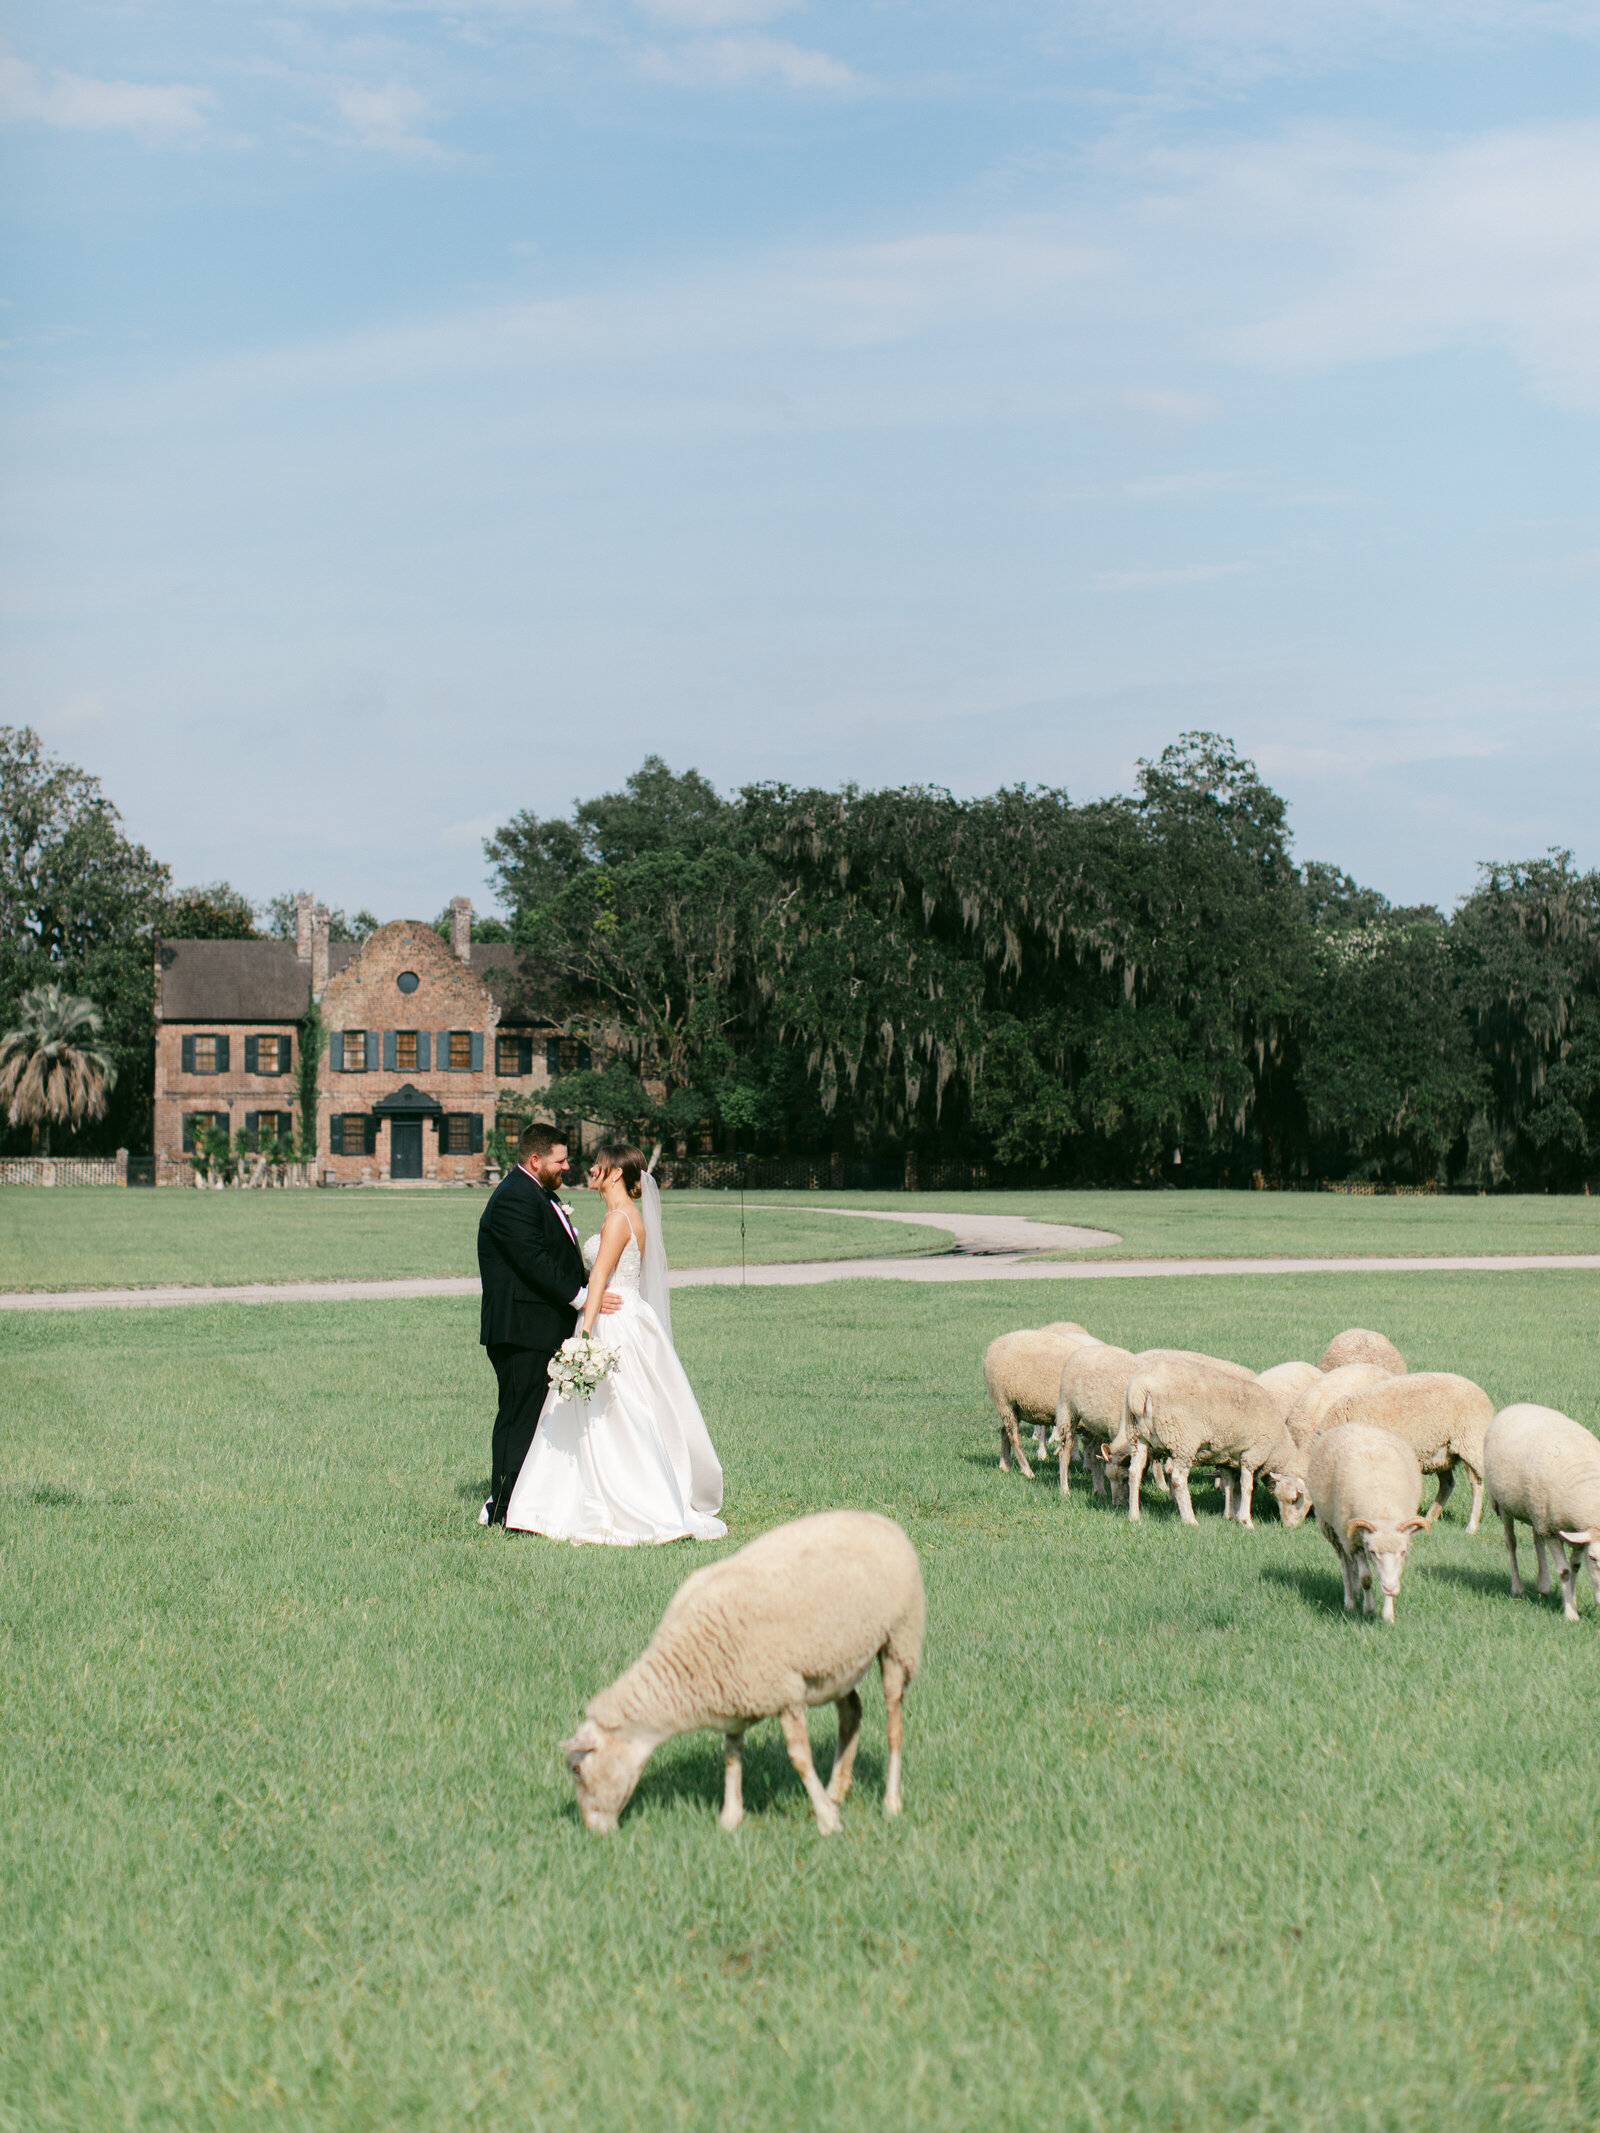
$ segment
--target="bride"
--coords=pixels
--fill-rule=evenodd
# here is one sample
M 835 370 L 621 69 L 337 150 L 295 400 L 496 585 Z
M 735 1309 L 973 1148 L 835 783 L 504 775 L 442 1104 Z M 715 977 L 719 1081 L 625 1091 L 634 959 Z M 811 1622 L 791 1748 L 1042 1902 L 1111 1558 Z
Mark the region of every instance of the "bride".
M 581 1330 L 591 1334 L 601 1321 L 600 1302 L 608 1287 L 620 1297 L 620 1308 L 604 1317 L 601 1338 L 618 1350 L 616 1365 L 587 1400 L 547 1396 L 534 1439 L 508 1501 L 506 1526 L 561 1539 L 618 1545 L 721 1538 L 722 1473 L 694 1394 L 673 1348 L 659 1191 L 636 1146 L 609 1143 L 595 1152 L 586 1185 L 603 1196 L 607 1212 L 597 1237 L 590 1239 L 585 1255 L 591 1262 Z

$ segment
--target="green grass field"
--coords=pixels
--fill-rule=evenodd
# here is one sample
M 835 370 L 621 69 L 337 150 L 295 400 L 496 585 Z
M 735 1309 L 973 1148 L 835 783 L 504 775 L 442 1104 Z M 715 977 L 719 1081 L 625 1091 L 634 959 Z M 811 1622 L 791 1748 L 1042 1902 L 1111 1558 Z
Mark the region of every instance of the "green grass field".
M 1076 1257 L 1217 1257 L 1600 1252 L 1600 1200 L 1578 1197 L 1391 1199 L 1289 1194 L 1085 1192 L 934 1194 L 816 1194 L 762 1192 L 747 1198 L 745 1248 L 751 1264 L 929 1254 L 949 1248 L 948 1234 L 918 1225 L 860 1221 L 828 1214 L 828 1205 L 869 1207 L 894 1213 L 998 1213 L 1107 1228 L 1123 1240 Z M 468 1192 L 137 1192 L 0 1190 L 0 1290 L 464 1275 L 476 1271 L 475 1230 L 483 1199 Z M 682 1266 L 737 1264 L 740 1256 L 738 1196 L 724 1192 L 675 1192 L 664 1197 L 671 1261 Z M 569 1194 L 584 1234 L 595 1225 L 600 1205 L 589 1193 Z
M 592 1692 L 634 1656 L 700 1550 L 588 1551 L 478 1530 L 491 1391 L 468 1304 L 448 1300 L 0 1320 L 6 1399 L 0 1431 L 0 2127 L 7 2133 L 163 2128 L 970 2127 L 1579 2128 L 1600 2118 L 1600 1774 L 1591 1748 L 1600 1618 L 1509 1597 L 1499 1535 L 1464 1536 L 1460 1505 L 1413 1552 L 1393 1629 L 1344 1618 L 1333 1554 L 1312 1529 L 1223 1527 L 1205 1490 L 1192 1533 L 1154 1502 L 1137 1532 L 1086 1495 L 999 1474 L 977 1366 L 986 1339 L 1023 1317 L 1079 1317 L 1113 1340 L 1205 1347 L 1254 1364 L 1311 1355 L 1344 1323 L 1385 1327 L 1411 1358 L 1597 1420 L 1600 1276 L 1579 1273 L 1046 1284 L 688 1292 L 674 1322 L 726 1465 L 731 1545 L 803 1509 L 857 1503 L 900 1517 L 922 1551 L 931 1604 L 926 1672 L 908 1696 L 905 1819 L 881 1822 L 882 1711 L 874 1686 L 844 1834 L 820 1841 L 772 1726 L 751 1736 L 743 1831 L 719 1832 L 720 1747 L 694 1735 L 658 1752 L 614 1840 L 582 1831 L 557 1747 Z
M 476 1274 L 476 1229 L 485 1199 L 477 1192 L 314 1192 L 42 1190 L 0 1189 L 0 1290 L 382 1278 Z M 929 1228 L 832 1217 L 801 1205 L 747 1213 L 745 1242 L 750 1264 L 920 1254 L 947 1249 L 949 1236 Z M 738 1265 L 740 1216 L 737 1194 L 664 1195 L 668 1251 L 675 1265 Z M 584 1236 L 597 1226 L 602 1209 L 597 1195 L 579 1189 L 567 1195 Z
M 1122 1243 L 1071 1257 L 1214 1257 L 1536 1253 L 1600 1253 L 1600 1199 L 1583 1196 L 1448 1196 L 1409 1198 L 1231 1191 L 1109 1191 L 824 1193 L 825 1205 L 1011 1215 L 1102 1228 L 1119 1234 Z M 762 1191 L 757 1197 L 776 1206 L 799 1206 L 815 1195 Z

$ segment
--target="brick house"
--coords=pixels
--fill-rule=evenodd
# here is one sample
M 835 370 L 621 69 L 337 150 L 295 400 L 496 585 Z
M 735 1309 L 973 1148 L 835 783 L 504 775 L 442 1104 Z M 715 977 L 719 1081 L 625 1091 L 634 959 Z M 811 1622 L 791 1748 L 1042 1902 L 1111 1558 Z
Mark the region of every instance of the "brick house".
M 302 1019 L 315 999 L 329 1038 L 318 1079 L 317 1178 L 325 1184 L 483 1181 L 485 1143 L 505 1097 L 537 1098 L 555 1072 L 579 1063 L 573 1043 L 516 1006 L 514 953 L 508 945 L 471 942 L 471 901 L 454 898 L 448 944 L 427 921 L 401 920 L 381 927 L 363 944 L 329 942 L 327 911 L 304 896 L 296 901 L 296 940 L 179 940 L 157 943 L 154 1147 L 160 1183 L 184 1182 L 197 1132 L 213 1121 L 252 1145 L 296 1132 Z

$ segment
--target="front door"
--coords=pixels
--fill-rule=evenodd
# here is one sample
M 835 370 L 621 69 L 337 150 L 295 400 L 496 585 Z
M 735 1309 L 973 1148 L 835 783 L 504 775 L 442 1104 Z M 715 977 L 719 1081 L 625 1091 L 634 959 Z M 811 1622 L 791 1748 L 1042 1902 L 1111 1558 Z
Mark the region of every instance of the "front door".
M 390 1126 L 391 1143 L 390 1175 L 393 1180 L 420 1180 L 423 1175 L 423 1126 L 421 1120 L 393 1120 Z

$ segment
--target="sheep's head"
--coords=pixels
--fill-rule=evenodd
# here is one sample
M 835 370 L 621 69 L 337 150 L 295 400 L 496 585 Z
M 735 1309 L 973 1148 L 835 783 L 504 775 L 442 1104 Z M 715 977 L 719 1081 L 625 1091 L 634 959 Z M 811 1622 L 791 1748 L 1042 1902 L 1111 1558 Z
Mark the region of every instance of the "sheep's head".
M 1310 1513 L 1312 1505 L 1309 1489 L 1304 1476 L 1289 1470 L 1269 1470 L 1266 1477 L 1277 1503 L 1282 1524 L 1291 1529 L 1303 1522 Z
M 576 1788 L 579 1809 L 586 1827 L 593 1833 L 611 1833 L 617 1828 L 620 1815 L 632 1793 L 654 1743 L 628 1734 L 607 1732 L 587 1717 L 572 1738 L 561 1745 Z
M 1382 1618 L 1392 1623 L 1394 1616 L 1394 1601 L 1399 1592 L 1402 1573 L 1413 1533 L 1427 1530 L 1427 1521 L 1418 1516 L 1388 1524 L 1362 1519 L 1351 1519 L 1346 1526 L 1346 1541 L 1352 1553 L 1359 1551 L 1365 1556 L 1370 1576 L 1376 1578 L 1382 1597 Z

